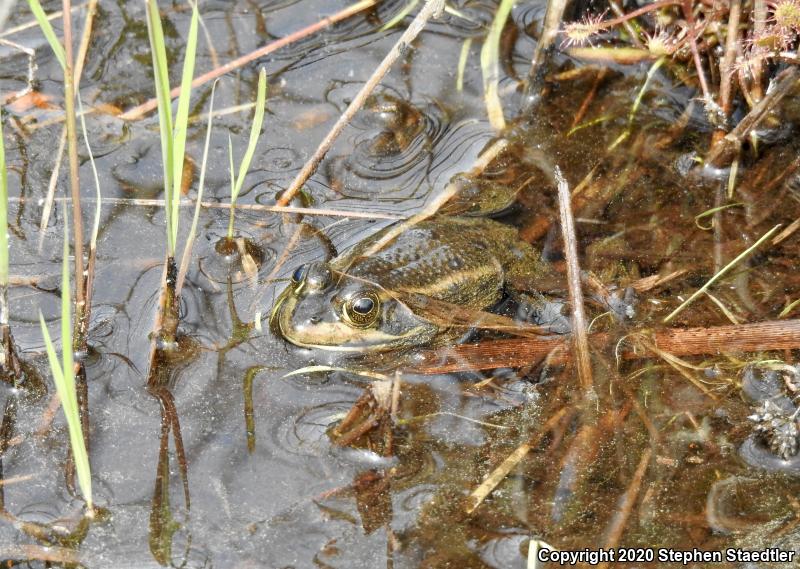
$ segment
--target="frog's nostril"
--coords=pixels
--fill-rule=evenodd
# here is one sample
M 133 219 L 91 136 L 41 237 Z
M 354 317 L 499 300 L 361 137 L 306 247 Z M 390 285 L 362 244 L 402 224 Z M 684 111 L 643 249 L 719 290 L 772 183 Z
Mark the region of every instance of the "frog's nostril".
M 313 316 L 309 318 L 309 320 L 310 324 L 314 325 L 319 323 L 321 322 L 321 318 L 318 316 Z

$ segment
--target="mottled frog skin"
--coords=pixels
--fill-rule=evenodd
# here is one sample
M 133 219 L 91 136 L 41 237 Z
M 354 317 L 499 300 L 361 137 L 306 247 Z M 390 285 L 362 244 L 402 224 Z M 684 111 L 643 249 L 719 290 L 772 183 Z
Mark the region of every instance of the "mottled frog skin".
M 498 303 L 510 281 L 534 282 L 548 271 L 537 250 L 518 238 L 516 229 L 487 218 L 439 216 L 415 224 L 403 221 L 388 226 L 329 262 L 318 262 L 298 267 L 290 284 L 276 301 L 270 319 L 273 330 L 288 341 L 299 346 L 344 352 L 381 352 L 447 342 L 465 330 L 449 325 L 441 312 L 468 310 L 483 311 Z

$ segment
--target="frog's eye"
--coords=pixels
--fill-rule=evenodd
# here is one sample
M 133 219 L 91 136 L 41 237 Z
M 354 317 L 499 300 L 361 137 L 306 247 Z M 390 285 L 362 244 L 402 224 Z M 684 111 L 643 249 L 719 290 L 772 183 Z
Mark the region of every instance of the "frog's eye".
M 291 276 L 292 282 L 296 284 L 301 282 L 305 275 L 306 269 L 306 265 L 299 265 Z
M 343 306 L 343 314 L 348 323 L 357 327 L 367 327 L 375 322 L 379 313 L 380 302 L 376 294 L 370 291 L 356 294 L 347 300 Z

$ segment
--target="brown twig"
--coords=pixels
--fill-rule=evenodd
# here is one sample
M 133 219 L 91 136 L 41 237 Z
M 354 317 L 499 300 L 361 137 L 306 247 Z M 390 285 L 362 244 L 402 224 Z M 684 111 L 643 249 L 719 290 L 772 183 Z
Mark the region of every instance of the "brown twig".
M 64 73 L 65 110 L 67 133 L 67 144 L 70 172 L 70 187 L 71 191 L 74 232 L 75 282 L 75 295 L 76 301 L 75 322 L 80 324 L 85 306 L 85 290 L 83 244 L 83 225 L 80 198 L 80 190 L 76 119 L 75 110 L 75 86 L 73 70 L 73 57 L 71 11 L 71 0 L 63 0 L 62 4 L 65 59 L 66 65 Z M 83 335 L 83 331 L 76 325 L 76 343 Z
M 578 260 L 577 240 L 571 206 L 569 187 L 560 170 L 557 166 L 554 173 L 557 181 L 560 215 L 564 245 L 564 251 L 567 263 L 567 273 L 570 301 L 572 308 L 572 326 L 578 376 L 584 392 L 592 389 L 593 381 L 589 351 L 588 336 L 581 283 L 581 273 Z
M 689 43 L 693 58 L 707 112 L 712 112 L 711 106 L 713 102 L 703 68 L 697 43 L 696 31 L 692 0 L 685 0 L 681 3 L 684 16 L 687 23 L 687 31 Z
M 741 0 L 731 0 L 728 19 L 726 45 L 725 46 L 725 53 L 720 65 L 721 84 L 720 85 L 720 106 L 726 118 L 730 116 L 733 101 L 732 94 L 733 91 L 734 65 L 736 58 L 738 42 L 738 32 L 741 10 Z
M 638 334 L 652 337 L 651 342 L 661 350 L 677 356 L 708 355 L 792 349 L 800 349 L 800 318 L 747 324 L 664 330 L 654 332 L 642 331 Z M 466 344 L 449 348 L 445 351 L 434 350 L 423 352 L 412 370 L 417 373 L 435 374 L 492 369 L 503 367 L 520 367 L 531 364 L 550 354 L 553 365 L 569 361 L 568 338 L 562 337 L 524 338 L 490 341 L 473 344 Z M 590 342 L 595 350 L 606 348 L 613 338 L 604 332 L 590 335 Z M 619 356 L 624 360 L 654 357 L 650 354 L 633 348 L 621 349 Z
M 605 542 L 605 548 L 610 549 L 616 547 L 619 543 L 628 520 L 631 514 L 637 498 L 641 490 L 643 480 L 652 457 L 652 448 L 647 448 L 642 454 L 639 463 L 627 489 L 620 499 L 607 531 L 607 536 Z M 605 563 L 598 566 L 605 569 L 609 565 Z
M 765 29 L 767 25 L 767 4 L 766 0 L 754 0 L 753 5 L 753 37 L 764 37 Z M 750 71 L 752 75 L 752 89 L 751 93 L 755 103 L 760 102 L 763 96 L 763 88 L 762 84 L 763 78 L 763 61 L 759 58 L 755 58 L 750 67 Z
M 741 143 L 778 103 L 782 98 L 788 94 L 795 85 L 800 77 L 800 70 L 796 67 L 792 67 L 780 73 L 775 79 L 774 86 L 767 95 L 762 98 L 738 124 L 733 130 L 713 146 L 706 159 L 706 164 L 719 165 L 729 160 L 739 147 Z
M 310 159 L 306 162 L 289 187 L 276 203 L 281 206 L 289 204 L 293 198 L 314 172 L 341 132 L 354 116 L 362 107 L 374 89 L 387 73 L 392 65 L 408 48 L 432 17 L 436 17 L 444 10 L 444 0 L 426 0 L 425 4 L 411 23 L 374 71 L 320 144 Z
M 569 129 L 574 129 L 583 119 L 589 107 L 589 106 L 596 96 L 599 87 L 605 78 L 608 72 L 608 67 L 602 67 L 596 74 L 594 80 L 590 89 L 583 101 Z
M 375 6 L 378 0 L 361 0 L 361 1 L 298 31 L 279 39 L 195 78 L 191 85 L 193 89 L 240 67 L 311 35 L 351 16 Z M 121 119 L 129 121 L 139 120 L 148 113 L 157 108 L 157 99 L 153 98 L 142 104 L 127 111 L 120 116 Z M 177 97 L 180 93 L 180 87 L 176 87 L 170 93 L 171 98 Z
M 4 30 L 0 34 L 0 38 L 8 37 L 29 29 L 36 28 L 40 24 L 34 19 L 23 24 Z M 58 11 L 47 14 L 47 20 L 51 21 L 61 17 L 63 13 L 62 11 Z M 83 3 L 72 7 L 72 11 L 77 11 L 83 8 L 87 4 Z

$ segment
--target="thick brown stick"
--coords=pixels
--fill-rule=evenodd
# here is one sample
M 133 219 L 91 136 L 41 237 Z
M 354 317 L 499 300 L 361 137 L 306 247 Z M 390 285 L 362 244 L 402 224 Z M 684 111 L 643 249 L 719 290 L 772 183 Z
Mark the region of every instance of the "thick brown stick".
M 677 356 L 750 352 L 769 350 L 800 349 L 800 319 L 792 319 L 737 325 L 662 330 L 654 333 L 642 330 L 641 334 L 652 338 L 651 343 L 661 350 Z M 421 356 L 421 361 L 414 366 L 413 371 L 424 374 L 433 374 L 523 366 L 528 365 L 552 353 L 551 363 L 564 363 L 571 357 L 568 350 L 569 337 L 545 337 L 501 340 L 455 346 L 446 350 L 425 352 Z M 612 339 L 608 334 L 601 333 L 590 335 L 590 342 L 594 350 L 605 348 Z M 626 347 L 619 355 L 624 359 L 654 357 L 650 354 Z
M 561 226 L 564 243 L 564 252 L 567 263 L 567 272 L 569 296 L 572 307 L 572 322 L 574 346 L 579 380 L 582 387 L 585 391 L 591 390 L 593 383 L 591 363 L 589 352 L 588 336 L 581 282 L 581 278 L 577 247 L 577 239 L 572 211 L 569 186 L 557 166 L 554 173 L 557 183 Z
M 267 55 L 290 44 L 300 40 L 351 16 L 374 6 L 377 0 L 363 0 L 331 16 L 323 18 L 314 24 L 279 39 L 195 78 L 191 85 L 193 89 L 217 78 L 254 60 Z M 131 121 L 140 119 L 145 115 L 157 108 L 157 100 L 153 98 L 142 104 L 127 111 L 120 116 L 121 119 Z M 180 93 L 180 87 L 176 87 L 170 93 L 171 98 L 177 97 Z

